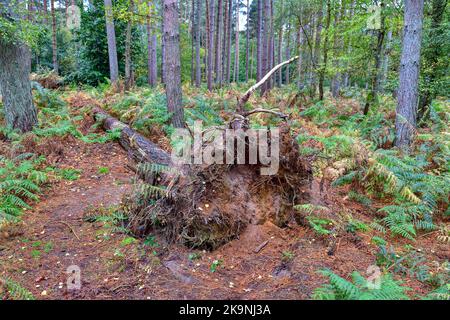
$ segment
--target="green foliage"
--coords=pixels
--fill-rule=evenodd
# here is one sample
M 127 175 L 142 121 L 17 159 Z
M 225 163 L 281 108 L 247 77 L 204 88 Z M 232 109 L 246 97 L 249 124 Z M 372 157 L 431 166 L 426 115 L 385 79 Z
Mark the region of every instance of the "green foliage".
M 0 300 L 6 299 L 13 300 L 35 300 L 35 298 L 31 292 L 26 289 L 17 282 L 8 277 L 0 277 Z
M 356 271 L 352 273 L 352 282 L 349 281 L 337 275 L 329 270 L 323 270 L 319 272 L 324 276 L 328 278 L 329 282 L 321 287 L 316 289 L 313 294 L 313 298 L 317 300 L 407 300 L 408 298 L 405 292 L 411 288 L 401 286 L 400 283 L 393 279 L 390 274 L 381 275 L 379 282 L 380 288 L 373 288 L 371 283 Z
M 0 225 L 6 221 L 17 221 L 24 209 L 29 209 L 31 208 L 27 202 L 39 200 L 40 186 L 48 180 L 47 174 L 39 168 L 45 159 L 41 157 L 36 158 L 33 154 L 22 154 L 10 159 L 0 155 Z
M 57 173 L 64 179 L 70 181 L 75 181 L 79 179 L 82 172 L 81 170 L 70 168 L 64 168 L 66 169 L 57 170 Z

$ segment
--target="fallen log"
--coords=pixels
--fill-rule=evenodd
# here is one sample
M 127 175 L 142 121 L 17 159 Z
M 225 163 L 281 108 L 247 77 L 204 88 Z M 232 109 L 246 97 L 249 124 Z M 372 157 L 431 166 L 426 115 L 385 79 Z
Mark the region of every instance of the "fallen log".
M 121 133 L 119 140 L 120 145 L 128 152 L 132 159 L 138 163 L 144 163 L 148 162 L 156 164 L 167 165 L 171 165 L 171 157 L 169 153 L 158 147 L 158 146 L 141 135 L 127 125 L 112 117 L 101 108 L 96 107 L 92 109 L 93 116 L 95 120 L 101 122 L 102 126 L 105 130 L 115 130 L 119 129 Z
M 93 108 L 93 114 L 95 119 L 101 122 L 104 129 L 109 130 L 119 129 L 121 133 L 119 141 L 121 145 L 137 163 L 150 163 L 166 165 L 167 171 L 157 172 L 157 179 L 149 172 L 150 179 L 144 178 L 145 183 L 137 184 L 132 192 L 124 197 L 122 210 L 127 217 L 127 228 L 136 236 L 144 237 L 151 233 L 158 232 L 170 242 L 179 242 L 190 247 L 214 249 L 238 237 L 250 225 L 260 224 L 269 221 L 280 227 L 287 225 L 294 215 L 293 203 L 308 203 L 308 188 L 313 174 L 308 162 L 299 157 L 299 146 L 290 132 L 289 126 L 285 123 L 280 127 L 279 171 L 275 175 L 263 177 L 259 174 L 264 164 L 214 164 L 188 165 L 184 168 L 179 167 L 171 161 L 169 153 L 161 149 L 125 124 L 112 117 L 100 108 Z M 256 112 L 268 112 L 258 109 L 238 117 L 248 120 L 244 115 L 248 116 Z

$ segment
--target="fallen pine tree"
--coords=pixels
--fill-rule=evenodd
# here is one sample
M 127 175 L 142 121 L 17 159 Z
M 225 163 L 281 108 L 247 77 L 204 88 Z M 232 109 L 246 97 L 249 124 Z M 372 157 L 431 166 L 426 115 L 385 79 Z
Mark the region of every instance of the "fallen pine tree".
M 289 125 L 285 122 L 279 129 L 279 168 L 276 174 L 263 176 L 260 171 L 268 165 L 258 161 L 253 164 L 217 164 L 202 164 L 180 165 L 172 161 L 169 154 L 125 124 L 110 116 L 100 108 L 93 108 L 93 114 L 95 119 L 101 122 L 105 130 L 121 130 L 120 143 L 137 165 L 137 173 L 143 180 L 124 200 L 124 210 L 128 218 L 128 227 L 136 236 L 144 236 L 150 233 L 159 232 L 169 241 L 173 242 L 177 241 L 192 247 L 214 249 L 236 238 L 251 224 L 262 224 L 268 221 L 282 227 L 295 220 L 297 216 L 294 208 L 296 204 L 308 202 L 312 172 L 308 162 L 300 157 L 298 144 L 291 134 Z M 261 112 L 270 113 L 285 119 L 286 115 L 269 110 L 256 109 L 248 112 L 241 111 L 223 128 L 214 130 L 235 129 L 249 130 L 249 116 Z M 249 150 L 249 140 L 245 140 L 245 151 Z M 200 148 L 205 149 L 211 144 L 206 141 Z M 233 143 L 233 154 L 236 155 L 237 142 Z M 226 153 L 230 150 L 221 150 Z

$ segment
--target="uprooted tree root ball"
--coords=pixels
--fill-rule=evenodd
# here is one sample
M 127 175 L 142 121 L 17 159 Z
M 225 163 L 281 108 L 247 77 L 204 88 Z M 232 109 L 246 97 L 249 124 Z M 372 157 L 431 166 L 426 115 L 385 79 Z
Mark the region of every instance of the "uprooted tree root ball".
M 188 170 L 176 170 L 172 166 L 165 169 L 157 166 L 145 165 L 140 166 L 139 174 L 149 183 L 140 183 L 132 193 L 125 198 L 124 209 L 128 217 L 130 230 L 138 236 L 144 236 L 150 233 L 160 232 L 169 242 L 180 242 L 188 246 L 197 248 L 214 249 L 238 237 L 249 224 L 261 224 L 268 221 L 282 227 L 295 220 L 294 204 L 308 202 L 309 186 L 313 175 L 308 162 L 300 158 L 298 144 L 291 136 L 289 127 L 286 125 L 280 128 L 280 160 L 278 173 L 270 176 L 260 176 L 261 164 L 249 165 L 198 165 L 189 167 Z M 175 171 L 184 173 L 174 175 Z

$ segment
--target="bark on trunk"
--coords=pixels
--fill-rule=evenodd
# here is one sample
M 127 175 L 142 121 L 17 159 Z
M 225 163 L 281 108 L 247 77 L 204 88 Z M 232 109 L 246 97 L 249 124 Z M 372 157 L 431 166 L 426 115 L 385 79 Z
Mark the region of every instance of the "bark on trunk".
M 331 17 L 331 6 L 332 4 L 330 0 L 328 0 L 327 3 L 327 7 L 326 26 L 324 43 L 323 48 L 323 63 L 321 67 L 320 66 L 319 79 L 319 99 L 322 100 L 324 99 L 324 85 L 325 75 L 327 71 L 328 55 L 329 30 L 330 29 Z
M 250 17 L 249 15 L 250 11 L 250 5 L 249 0 L 247 0 L 246 7 L 247 12 L 246 21 L 246 64 L 245 77 L 245 81 L 248 82 L 249 78 L 249 68 L 250 50 L 250 31 L 249 27 Z
M 157 43 L 157 37 L 154 31 L 153 23 L 151 20 L 150 11 L 147 17 L 147 42 L 148 40 L 147 46 L 148 50 L 147 55 L 148 53 L 148 84 L 153 87 L 157 85 L 157 53 L 156 49 Z M 148 7 L 151 8 L 151 3 L 152 2 L 148 1 Z
M 366 99 L 366 103 L 364 109 L 364 115 L 367 115 L 371 106 L 378 103 L 378 92 L 379 86 L 378 81 L 380 77 L 381 66 L 383 45 L 385 36 L 385 24 L 384 3 L 381 3 L 381 11 L 382 9 L 381 18 L 381 28 L 378 32 L 377 41 L 374 51 L 374 62 L 371 70 L 370 83 L 369 91 Z
M 257 73 L 256 77 L 257 81 L 261 80 L 263 72 L 262 62 L 263 50 L 263 16 L 262 1 L 264 0 L 257 0 L 257 13 L 258 11 L 257 23 Z
M 57 53 L 57 40 L 56 36 L 57 30 L 56 19 L 54 3 L 54 0 L 51 0 L 51 7 L 52 27 L 52 54 L 53 70 L 55 74 L 59 74 L 59 69 Z
M 240 74 L 239 67 L 239 3 L 237 0 L 235 4 L 236 8 L 236 19 L 235 24 L 236 28 L 235 33 L 235 50 L 234 69 L 234 82 L 238 83 L 239 81 L 239 72 Z
M 195 52 L 196 70 L 195 83 L 197 87 L 201 87 L 201 58 L 200 54 L 201 36 L 201 27 L 200 29 L 202 14 L 202 9 L 203 3 L 201 0 L 197 0 L 197 6 L 195 22 Z
M 222 0 L 218 0 L 217 5 L 218 9 L 217 16 L 217 23 L 216 27 L 217 31 L 216 33 L 215 50 L 215 82 L 220 86 L 222 82 L 222 59 L 221 55 L 222 51 L 221 44 L 222 46 L 222 36 L 223 14 L 223 2 Z
M 179 13 L 177 4 L 177 0 L 164 0 L 163 14 L 164 26 L 163 35 L 165 47 L 170 54 L 165 54 L 165 79 L 167 103 L 167 108 L 169 113 L 172 113 L 171 121 L 173 126 L 177 128 L 181 128 L 184 127 L 184 112 L 182 104 L 181 75 L 180 49 L 179 22 Z
M 16 129 L 22 132 L 26 132 L 31 131 L 38 122 L 37 117 L 37 111 L 33 103 L 29 78 L 31 67 L 30 50 L 26 45 L 19 43 L 5 43 L 0 40 L 0 92 L 2 96 L 4 108 L 6 124 L 8 128 Z
M 121 134 L 119 142 L 133 160 L 138 163 L 145 163 L 147 162 L 164 165 L 168 165 L 172 164 L 170 154 L 160 148 L 155 144 L 148 140 L 125 124 L 110 116 L 103 110 L 99 108 L 94 108 L 92 112 L 94 117 L 97 121 L 101 121 L 102 125 L 105 130 L 120 130 Z
M 207 73 L 207 87 L 210 92 L 213 88 L 213 72 L 214 38 L 214 8 L 215 8 L 214 4 L 214 0 L 207 0 L 206 4 L 208 11 L 207 15 L 208 19 L 208 40 Z
M 117 55 L 116 40 L 114 25 L 113 15 L 112 8 L 112 0 L 104 0 L 105 11 L 106 21 L 106 26 L 108 45 L 109 64 L 110 74 L 110 80 L 114 85 L 117 81 L 119 76 Z
M 412 142 L 416 126 L 417 109 L 418 101 L 418 83 L 420 64 L 421 47 L 423 20 L 423 16 L 424 0 L 405 0 L 404 27 L 401 61 L 400 66 L 400 73 L 396 122 L 396 137 L 395 146 L 405 149 L 408 149 Z
M 125 90 L 129 90 L 132 86 L 133 85 L 132 66 L 131 47 L 132 39 L 132 23 L 131 18 L 130 16 L 127 22 L 126 32 L 125 49 Z M 131 15 L 133 12 L 133 7 L 134 5 L 132 0 L 130 0 L 129 7 L 129 11 Z

